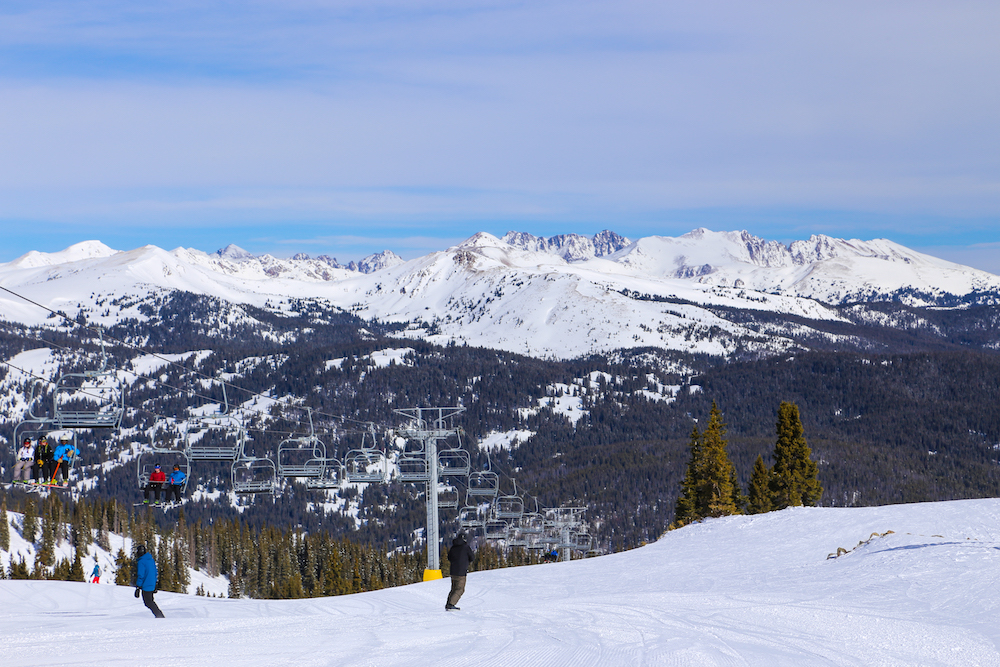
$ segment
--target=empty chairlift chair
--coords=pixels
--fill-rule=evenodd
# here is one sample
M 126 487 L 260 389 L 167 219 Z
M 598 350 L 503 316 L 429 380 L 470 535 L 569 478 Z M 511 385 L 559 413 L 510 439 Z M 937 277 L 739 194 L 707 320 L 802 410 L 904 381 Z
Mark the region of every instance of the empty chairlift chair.
M 318 477 L 307 477 L 305 481 L 306 487 L 310 489 L 326 490 L 340 488 L 346 481 L 346 472 L 342 463 L 337 459 L 325 459 L 322 472 Z
M 469 475 L 471 471 L 471 461 L 469 453 L 463 449 L 453 448 L 438 450 L 439 476 L 456 476 L 465 477 Z
M 348 452 L 345 456 L 344 465 L 346 477 L 349 482 L 385 482 L 387 475 L 387 463 L 385 455 L 380 450 L 370 449 L 356 449 Z
M 397 475 L 400 480 L 406 482 L 427 482 L 430 478 L 430 472 L 428 469 L 426 457 L 421 453 L 420 454 L 402 455 L 397 461 Z
M 232 464 L 232 479 L 233 491 L 238 494 L 269 494 L 275 491 L 277 479 L 276 468 L 274 462 L 267 458 L 251 457 L 242 457 Z
M 465 506 L 459 510 L 458 523 L 461 528 L 475 530 L 481 528 L 485 525 L 485 521 L 479 511 L 479 508 L 475 506 Z
M 438 507 L 441 509 L 457 509 L 459 504 L 459 497 L 458 490 L 452 486 L 438 489 Z
M 285 439 L 279 444 L 277 452 L 277 474 L 281 477 L 318 478 L 322 476 L 327 466 L 326 447 L 318 438 L 312 436 Z
M 467 496 L 496 497 L 499 492 L 499 474 L 489 471 L 478 471 L 470 473 L 468 479 Z
M 56 381 L 52 399 L 53 403 L 52 421 L 57 429 L 78 429 L 119 428 L 124 414 L 124 387 L 116 371 L 106 370 L 107 357 L 104 351 L 103 337 L 101 340 L 102 361 L 100 370 L 62 374 Z
M 237 461 L 245 445 L 246 433 L 240 420 L 230 415 L 220 414 L 211 416 L 191 418 L 188 422 L 186 430 L 186 456 L 192 460 Z
M 484 522 L 484 537 L 489 540 L 506 540 L 510 537 L 509 524 L 505 521 L 497 519 L 489 519 Z

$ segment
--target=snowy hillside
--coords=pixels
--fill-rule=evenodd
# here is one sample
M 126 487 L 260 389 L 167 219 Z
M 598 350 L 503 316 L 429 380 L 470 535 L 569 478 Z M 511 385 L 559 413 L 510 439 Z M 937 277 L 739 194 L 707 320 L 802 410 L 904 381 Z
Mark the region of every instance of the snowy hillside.
M 129 317 L 142 322 L 165 294 L 181 291 L 288 314 L 318 309 L 401 325 L 399 335 L 443 343 L 456 342 L 543 357 L 570 358 L 628 348 L 653 347 L 721 356 L 771 354 L 810 347 L 815 342 L 834 345 L 854 340 L 850 327 L 857 323 L 935 329 L 907 313 L 905 323 L 865 307 L 846 309 L 843 304 L 893 302 L 919 307 L 994 303 L 1000 300 L 1000 277 L 916 253 L 886 240 L 848 241 L 819 236 L 786 246 L 741 232 L 716 233 L 701 229 L 677 238 L 649 237 L 633 242 L 609 231 L 589 239 L 575 234 L 545 239 L 511 232 L 502 239 L 480 232 L 457 246 L 405 262 L 387 251 L 346 269 L 331 258 L 253 256 L 233 245 L 212 255 L 189 249 L 166 251 L 150 246 L 119 253 L 97 242 L 82 243 L 54 254 L 31 253 L 0 267 L 0 285 L 52 309 L 110 326 Z M 0 318 L 34 325 L 50 323 L 49 313 L 6 292 L 0 295 Z
M 447 580 L 342 597 L 287 601 L 231 600 L 162 593 L 156 597 L 167 618 L 157 621 L 132 596 L 132 588 L 76 583 L 7 580 L 0 582 L 0 639 L 5 667 L 50 665 L 102 666 L 149 664 L 272 666 L 277 665 L 595 665 L 755 665 L 801 667 L 816 665 L 1000 666 L 1000 605 L 995 594 L 1000 578 L 1000 500 L 971 500 L 868 508 L 799 508 L 763 515 L 713 520 L 669 533 L 655 544 L 628 552 L 581 561 L 472 573 L 459 612 L 444 612 Z

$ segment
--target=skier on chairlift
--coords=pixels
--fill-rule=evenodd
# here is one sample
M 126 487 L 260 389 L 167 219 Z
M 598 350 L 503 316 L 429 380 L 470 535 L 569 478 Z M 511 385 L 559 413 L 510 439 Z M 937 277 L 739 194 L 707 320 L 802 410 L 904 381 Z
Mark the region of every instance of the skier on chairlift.
M 68 483 L 69 479 L 69 468 L 75 455 L 77 454 L 77 450 L 71 442 L 69 437 L 64 435 L 60 439 L 60 443 L 56 448 L 53 457 L 55 465 L 51 482 L 56 484 L 56 477 L 59 476 Z
M 35 478 L 38 483 L 50 483 L 55 465 L 54 458 L 54 451 L 52 447 L 49 443 L 47 437 L 43 435 L 39 438 L 35 453 Z
M 169 494 L 175 503 L 181 503 L 181 490 L 187 475 L 180 469 L 180 464 L 175 464 L 169 479 L 170 486 L 169 489 Z
M 26 437 L 21 448 L 17 452 L 17 461 L 14 468 L 13 481 L 16 482 L 21 481 L 22 477 L 24 482 L 29 482 L 32 468 L 34 464 L 34 449 L 32 446 L 30 438 Z
M 156 465 L 153 471 L 150 475 L 149 480 L 144 490 L 144 504 L 148 504 L 151 493 L 154 498 L 154 504 L 159 505 L 163 499 L 163 485 L 166 481 L 166 475 L 162 470 L 160 465 Z

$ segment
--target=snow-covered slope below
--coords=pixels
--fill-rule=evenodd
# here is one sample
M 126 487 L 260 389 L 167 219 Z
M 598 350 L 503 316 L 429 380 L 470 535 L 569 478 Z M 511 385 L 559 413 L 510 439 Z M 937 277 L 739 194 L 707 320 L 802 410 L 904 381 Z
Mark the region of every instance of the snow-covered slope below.
M 167 618 L 156 621 L 126 587 L 35 581 L 0 581 L 0 639 L 5 667 L 45 665 L 106 666 L 167 663 L 193 666 L 358 665 L 594 665 L 757 665 L 799 667 L 838 665 L 1000 666 L 1000 603 L 995 594 L 1000 578 L 1000 500 L 976 500 L 866 508 L 797 508 L 764 515 L 717 519 L 669 533 L 656 543 L 636 550 L 587 560 L 472 573 L 459 612 L 444 612 L 448 579 L 350 596 L 289 601 L 229 600 L 160 593 L 156 597 Z M 840 547 L 848 553 L 828 560 Z
M 741 232 L 695 231 L 678 238 L 650 237 L 633 242 L 607 231 L 590 239 L 573 235 L 544 239 L 511 232 L 502 240 L 483 232 L 454 247 L 405 262 L 390 253 L 380 253 L 352 271 L 328 259 L 254 257 L 233 245 L 213 255 L 185 248 L 167 252 L 151 245 L 122 253 L 92 241 L 51 255 L 32 253 L 0 267 L 0 285 L 73 318 L 82 310 L 89 321 L 111 326 L 127 317 L 144 320 L 142 305 L 169 291 L 184 291 L 291 313 L 303 299 L 371 319 L 408 325 L 403 335 L 440 343 L 457 342 L 539 356 L 566 358 L 626 348 L 653 347 L 717 355 L 775 353 L 801 348 L 801 341 L 815 337 L 833 343 L 849 334 L 811 323 L 852 321 L 834 305 L 854 301 L 900 301 L 918 306 L 942 305 L 944 299 L 1000 301 L 1000 277 L 916 253 L 889 241 L 847 241 L 818 236 L 786 246 Z M 5 292 L 0 295 L 0 318 L 34 324 L 52 323 L 47 311 Z M 787 319 L 779 324 L 766 319 L 773 312 Z M 764 316 L 733 316 L 734 312 L 758 313 Z

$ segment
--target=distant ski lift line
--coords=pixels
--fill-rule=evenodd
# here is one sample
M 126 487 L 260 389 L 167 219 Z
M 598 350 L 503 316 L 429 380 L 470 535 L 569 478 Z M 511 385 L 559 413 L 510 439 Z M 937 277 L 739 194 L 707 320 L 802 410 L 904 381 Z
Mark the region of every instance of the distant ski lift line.
M 264 476 L 270 478 L 270 485 L 265 481 L 241 481 L 239 489 L 246 493 L 264 492 L 267 487 L 274 491 L 277 485 L 278 469 L 273 460 L 245 456 L 246 430 L 241 428 L 242 433 L 235 448 L 221 447 L 214 451 L 210 448 L 200 449 L 188 439 L 185 451 L 189 468 L 192 460 L 213 460 L 233 460 L 234 490 L 236 486 L 237 465 L 256 466 L 264 471 Z M 428 464 L 427 481 L 436 480 L 439 469 L 442 475 L 457 477 L 467 476 L 467 496 L 491 498 L 495 504 L 499 493 L 499 475 L 490 470 L 489 455 L 487 451 L 487 471 L 472 472 L 470 466 L 466 475 L 461 474 L 466 470 L 461 454 L 450 453 L 442 460 L 438 459 Z M 340 468 L 331 460 L 318 455 L 310 459 L 311 465 L 307 464 L 308 474 L 301 475 L 312 481 L 311 488 L 331 488 L 335 478 L 341 477 L 351 481 L 384 481 L 386 460 L 381 451 L 382 474 L 376 479 L 371 467 L 360 459 L 357 450 L 352 466 L 348 466 L 348 456 Z M 54 397 L 53 411 L 60 417 L 61 428 L 119 428 L 124 411 L 124 390 L 120 389 L 119 394 L 115 398 L 115 407 L 106 412 L 96 411 L 73 411 L 62 409 Z M 441 437 L 453 432 L 461 433 L 461 429 L 454 431 L 447 426 L 447 420 L 462 412 L 465 408 L 413 408 L 394 410 L 400 414 L 414 418 L 412 424 L 400 430 L 404 433 L 417 431 Z M 300 408 L 232 384 L 220 378 L 211 378 L 196 370 L 188 368 L 156 353 L 149 352 L 130 343 L 108 336 L 112 340 L 127 348 L 142 352 L 193 375 L 216 382 L 222 386 L 226 405 L 225 412 L 214 417 L 221 417 L 228 409 L 227 386 L 281 404 L 286 408 Z M 102 328 L 83 325 L 85 329 L 97 332 L 102 348 L 102 370 L 81 374 L 65 374 L 66 378 L 82 375 L 85 379 L 98 377 L 105 373 L 106 358 Z M 502 503 L 497 503 L 492 514 L 513 518 L 523 512 L 523 500 L 520 513 L 515 510 L 516 502 L 511 496 Z M 75 326 L 76 322 L 63 313 L 55 311 L 1 285 L 2 290 L 63 319 Z M 29 419 L 24 426 L 34 425 L 42 428 L 52 423 L 49 419 L 40 419 L 29 411 Z M 316 413 L 338 420 L 366 425 L 373 430 L 374 424 L 353 419 L 345 416 Z M 4 361 L 7 366 L 48 383 L 52 382 Z M 433 502 L 435 517 L 437 508 L 437 492 L 427 494 L 429 504 Z M 362 450 L 370 465 L 372 455 L 371 450 Z M 60 384 L 57 380 L 54 396 L 58 397 Z M 79 388 L 75 388 L 75 394 L 89 395 Z M 307 408 L 312 432 L 312 411 Z M 151 381 L 164 385 L 158 378 L 152 376 Z M 139 469 L 138 476 L 141 481 L 142 473 Z M 429 415 L 429 419 L 424 419 L 425 412 Z M 124 371 L 137 375 L 134 371 Z M 416 477 L 417 471 L 410 474 Z M 434 534 L 436 543 L 436 524 Z M 96 398 L 106 398 L 101 395 Z

